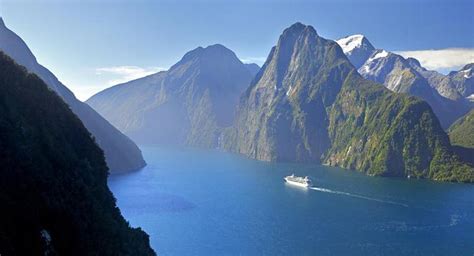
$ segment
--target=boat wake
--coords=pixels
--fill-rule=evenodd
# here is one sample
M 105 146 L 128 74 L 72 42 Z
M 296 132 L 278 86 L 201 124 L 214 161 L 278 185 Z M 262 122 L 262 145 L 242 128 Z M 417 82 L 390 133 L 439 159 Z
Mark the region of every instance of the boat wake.
M 343 195 L 355 198 L 363 199 L 376 202 L 389 204 L 401 206 L 406 207 L 409 205 L 405 204 L 392 201 L 379 199 L 365 196 L 361 195 L 354 194 L 346 192 L 330 190 L 330 189 L 315 187 L 307 187 L 310 189 L 322 192 L 334 194 Z

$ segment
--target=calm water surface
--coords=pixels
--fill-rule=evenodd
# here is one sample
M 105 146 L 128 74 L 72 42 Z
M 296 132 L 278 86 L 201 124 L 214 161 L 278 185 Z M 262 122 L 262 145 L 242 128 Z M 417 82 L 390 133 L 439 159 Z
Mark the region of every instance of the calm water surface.
M 444 255 L 474 255 L 474 185 L 441 183 L 425 181 L 370 177 L 351 171 L 322 166 L 290 164 L 274 164 L 255 161 L 236 155 L 221 152 L 190 149 L 168 149 L 156 147 L 141 147 L 149 166 L 139 172 L 109 177 L 109 185 L 125 218 L 134 226 L 140 226 L 149 234 L 153 248 L 161 255 Z M 282 179 L 293 172 L 298 175 L 308 175 L 314 179 L 315 189 L 304 189 L 285 184 Z

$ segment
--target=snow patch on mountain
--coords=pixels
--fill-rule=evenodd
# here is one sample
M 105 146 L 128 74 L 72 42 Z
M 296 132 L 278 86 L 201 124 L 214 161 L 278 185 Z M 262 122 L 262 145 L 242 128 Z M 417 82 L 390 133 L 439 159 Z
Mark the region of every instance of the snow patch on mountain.
M 468 68 L 470 69 L 462 70 L 459 72 L 464 73 L 463 77 L 466 79 L 468 79 L 472 77 L 472 68 Z
M 467 97 L 466 98 L 468 101 L 473 102 L 474 102 L 474 94 L 472 94 Z
M 377 64 L 381 61 L 381 59 L 388 57 L 390 53 L 388 51 L 382 50 L 376 50 L 367 60 L 362 66 L 359 70 L 359 73 L 364 74 L 373 74 L 377 71 L 375 70 L 381 67 Z
M 373 61 L 377 59 L 387 57 L 389 54 L 390 53 L 384 50 L 379 50 L 369 58 L 368 61 L 369 62 Z
M 345 54 L 352 51 L 356 48 L 360 48 L 362 46 L 363 42 L 364 36 L 360 34 L 355 34 L 357 35 L 353 35 L 342 38 L 336 41 L 340 46 Z

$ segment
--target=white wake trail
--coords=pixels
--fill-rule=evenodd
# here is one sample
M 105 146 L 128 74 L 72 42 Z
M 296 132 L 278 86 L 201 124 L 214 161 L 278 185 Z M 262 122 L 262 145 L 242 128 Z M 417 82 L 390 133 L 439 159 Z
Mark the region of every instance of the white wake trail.
M 340 191 L 336 191 L 324 188 L 314 187 L 309 187 L 309 189 L 310 189 L 322 192 L 335 194 L 348 196 L 356 198 L 368 200 L 377 202 L 384 203 L 401 206 L 406 207 L 409 205 L 392 201 L 379 199 L 350 193 Z

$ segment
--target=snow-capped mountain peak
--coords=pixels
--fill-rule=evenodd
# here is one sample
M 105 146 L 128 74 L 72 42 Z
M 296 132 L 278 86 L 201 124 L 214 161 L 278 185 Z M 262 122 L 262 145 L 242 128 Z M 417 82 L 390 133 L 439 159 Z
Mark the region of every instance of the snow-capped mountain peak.
M 336 41 L 341 47 L 342 48 L 344 53 L 346 54 L 352 51 L 356 48 L 360 48 L 362 47 L 365 36 L 361 34 L 355 34 L 357 35 L 353 35 L 342 38 Z
M 373 46 L 365 36 L 361 34 L 357 34 L 342 38 L 336 41 L 342 49 L 344 53 L 349 59 L 353 65 L 358 69 L 372 54 L 375 49 Z

